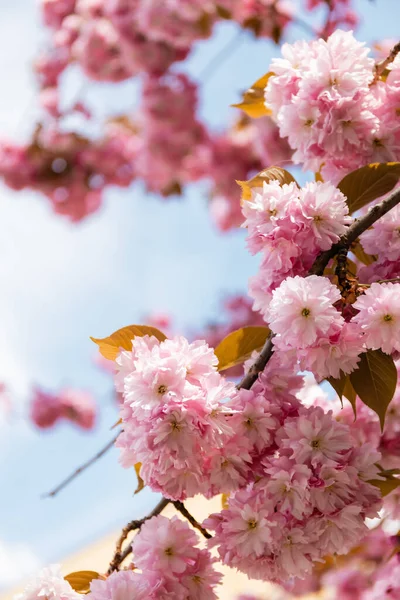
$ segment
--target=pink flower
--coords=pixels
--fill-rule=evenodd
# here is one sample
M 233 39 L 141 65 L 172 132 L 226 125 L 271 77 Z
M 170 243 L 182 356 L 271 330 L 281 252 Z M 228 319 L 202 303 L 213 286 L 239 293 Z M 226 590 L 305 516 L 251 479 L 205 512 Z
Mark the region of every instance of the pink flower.
M 186 598 L 193 600 L 217 600 L 217 596 L 214 588 L 221 583 L 222 578 L 222 574 L 213 568 L 213 563 L 216 561 L 207 550 L 198 550 L 196 559 L 194 563 L 190 565 L 180 579 L 181 584 L 187 592 Z
M 314 467 L 319 464 L 338 465 L 352 446 L 352 441 L 347 427 L 335 421 L 331 411 L 325 413 L 321 407 L 311 407 L 303 410 L 298 418 L 287 419 L 279 435 L 282 448 L 292 451 L 288 453 L 299 463 L 306 462 Z
M 346 227 L 352 220 L 348 213 L 348 209 L 345 196 L 336 188 L 331 183 L 310 182 L 303 187 L 300 191 L 299 206 L 299 210 L 294 214 L 293 219 L 297 225 L 304 223 L 305 227 L 310 228 L 314 237 L 316 246 L 322 250 L 327 250 L 344 234 Z
M 310 522 L 310 528 L 315 527 L 319 537 L 321 547 L 326 555 L 337 553 L 338 554 L 346 554 L 355 544 L 368 531 L 361 514 L 361 506 L 350 505 L 344 507 L 341 511 L 336 514 L 319 519 L 315 517 Z
M 145 578 L 136 572 L 123 570 L 113 572 L 106 580 L 98 579 L 93 579 L 90 584 L 90 592 L 87 596 L 88 600 L 121 600 L 127 598 L 134 600 L 144 600 L 149 598 L 149 587 Z
M 358 325 L 364 334 L 364 342 L 367 347 L 373 349 L 380 349 L 389 354 L 395 350 L 400 350 L 400 285 L 391 283 L 372 283 L 369 289 L 366 290 L 365 294 L 359 297 L 353 306 L 360 312 L 351 320 Z
M 273 415 L 273 409 L 264 394 L 255 394 L 253 390 L 247 390 L 241 389 L 228 405 L 234 412 L 233 416 L 230 418 L 229 423 L 235 433 L 241 436 L 246 437 L 257 450 L 261 451 L 271 445 L 275 433 L 279 425 L 278 421 Z
M 45 598 L 48 600 L 79 600 L 80 596 L 81 595 L 74 591 L 68 582 L 64 579 L 59 565 L 52 565 L 41 570 L 34 581 L 33 579 L 27 586 L 22 594 L 18 594 L 15 598 L 15 600 L 36 600 L 39 598 Z
M 38 389 L 34 390 L 34 396 L 31 405 L 31 418 L 36 425 L 41 428 L 48 428 L 53 426 L 62 416 L 62 407 L 56 395 L 50 394 Z
M 280 347 L 291 348 L 304 348 L 316 342 L 318 337 L 334 331 L 342 325 L 343 319 L 332 304 L 341 298 L 339 290 L 325 278 L 313 275 L 307 278 L 296 276 L 287 278 L 274 292 L 269 308 L 269 323 L 272 330 L 278 337 L 275 343 Z
M 278 459 L 274 459 L 265 465 L 265 471 L 269 476 L 265 485 L 265 489 L 273 500 L 275 506 L 279 506 L 281 512 L 290 514 L 299 520 L 310 511 L 310 499 L 309 480 L 312 474 L 311 470 L 305 465 L 296 464 L 285 457 Z
M 162 572 L 179 574 L 184 572 L 191 561 L 196 555 L 194 547 L 197 545 L 197 536 L 187 523 L 175 516 L 169 519 L 161 515 L 159 515 L 150 519 L 143 524 L 139 533 L 134 539 L 132 546 L 134 555 L 134 561 L 136 566 L 144 571 L 147 569 L 152 570 L 156 569 Z
M 320 337 L 315 344 L 299 351 L 298 355 L 301 368 L 312 372 L 319 381 L 328 377 L 339 378 L 340 372 L 349 373 L 356 369 L 357 365 L 360 360 L 360 355 L 364 349 L 364 339 L 359 326 L 353 322 L 348 323 L 344 322 L 340 330 L 329 337 Z
M 375 223 L 372 228 L 363 233 L 361 240 L 364 250 L 370 255 L 378 254 L 381 260 L 386 259 L 392 261 L 400 259 L 400 206 L 397 205 Z

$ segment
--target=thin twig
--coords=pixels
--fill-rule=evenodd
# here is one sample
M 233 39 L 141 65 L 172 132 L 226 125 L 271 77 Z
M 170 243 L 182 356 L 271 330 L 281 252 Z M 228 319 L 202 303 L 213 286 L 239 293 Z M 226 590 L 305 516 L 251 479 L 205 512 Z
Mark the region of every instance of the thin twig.
M 375 65 L 375 73 L 374 78 L 371 85 L 377 82 L 381 76 L 390 64 L 394 61 L 396 57 L 400 52 L 400 42 L 398 42 L 391 50 L 388 56 L 383 60 Z
M 191 515 L 185 506 L 181 501 L 174 501 L 173 504 L 176 509 L 190 522 L 192 526 L 202 533 L 205 538 L 210 539 L 212 536 L 206 529 L 202 527 L 200 523 Z
M 130 532 L 141 528 L 144 522 L 161 513 L 170 502 L 170 500 L 163 497 L 150 514 L 139 520 L 134 520 L 130 522 L 123 528 L 120 536 L 117 541 L 116 548 L 114 555 L 108 569 L 107 574 L 111 574 L 113 571 L 118 570 L 121 564 L 132 551 L 132 546 L 131 542 L 123 551 L 122 546 L 127 537 Z
M 339 241 L 328 250 L 320 253 L 310 270 L 308 274 L 322 275 L 329 261 L 344 248 L 349 248 L 355 240 L 378 220 L 393 208 L 400 203 L 400 191 L 396 190 L 384 200 L 372 207 L 363 217 L 356 219 L 339 240 Z
M 110 450 L 114 445 L 119 435 L 119 432 L 109 443 L 94 456 L 86 462 L 79 467 L 70 475 L 51 491 L 42 495 L 43 498 L 50 497 L 54 497 L 65 487 L 79 475 L 83 472 L 98 460 Z

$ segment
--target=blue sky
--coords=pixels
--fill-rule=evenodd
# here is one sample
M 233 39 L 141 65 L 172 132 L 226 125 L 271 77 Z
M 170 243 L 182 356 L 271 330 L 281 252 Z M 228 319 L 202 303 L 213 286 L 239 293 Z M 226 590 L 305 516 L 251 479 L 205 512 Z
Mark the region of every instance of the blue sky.
M 248 276 L 255 272 L 256 264 L 245 249 L 242 231 L 220 236 L 211 223 L 207 212 L 205 187 L 193 185 L 182 200 L 164 202 L 145 194 L 140 184 L 125 190 L 109 189 L 102 210 L 77 227 L 52 214 L 44 198 L 35 193 L 15 193 L 0 186 L 0 306 L 1 324 L 0 347 L 0 381 L 6 381 L 15 394 L 17 417 L 10 423 L 0 417 L 0 469 L 2 486 L 0 500 L 0 589 L 16 581 L 21 572 L 17 565 L 22 559 L 28 570 L 45 563 L 56 560 L 145 511 L 156 499 L 146 490 L 134 498 L 135 473 L 119 468 L 114 450 L 54 499 L 44 500 L 39 496 L 108 442 L 110 425 L 116 421 L 116 410 L 111 398 L 112 382 L 93 365 L 94 348 L 88 336 L 101 337 L 154 311 L 171 313 L 178 328 L 199 329 L 204 322 L 217 318 L 221 300 L 227 293 L 245 291 Z M 33 0 L 3 0 L 0 4 L 0 134 L 22 139 L 31 129 L 37 111 L 30 63 L 45 40 Z M 243 33 L 236 49 L 202 87 L 200 113 L 215 128 L 221 127 L 236 115 L 229 106 L 243 90 L 268 69 L 270 58 L 280 51 L 266 41 L 255 41 Z M 27 394 L 34 382 L 53 390 L 65 384 L 92 389 L 102 410 L 95 433 L 84 434 L 65 424 L 46 434 L 36 432 L 25 419 Z M 398 35 L 398 0 L 360 0 L 356 3 L 365 21 L 357 36 L 367 41 Z M 98 116 L 128 108 L 135 102 L 137 85 L 129 81 L 121 86 L 85 85 L 82 93 Z M 219 50 L 235 35 L 235 28 L 227 23 L 218 28 L 213 39 L 199 45 L 183 67 L 196 79 Z M 66 96 L 73 97 L 82 84 L 76 71 L 65 80 Z

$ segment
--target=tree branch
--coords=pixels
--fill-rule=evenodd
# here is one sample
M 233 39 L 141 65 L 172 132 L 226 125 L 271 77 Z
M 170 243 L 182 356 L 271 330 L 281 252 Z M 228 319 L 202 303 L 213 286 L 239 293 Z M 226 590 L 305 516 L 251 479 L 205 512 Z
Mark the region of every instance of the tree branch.
M 375 65 L 375 75 L 371 85 L 377 82 L 381 76 L 390 64 L 394 61 L 396 57 L 400 52 L 400 42 L 398 42 L 391 50 L 387 58 L 380 62 Z
M 184 504 L 180 501 L 174 501 L 173 504 L 176 509 L 190 522 L 192 526 L 202 533 L 205 538 L 210 539 L 212 536 L 206 529 L 202 527 L 186 508 Z
M 122 544 L 126 539 L 130 531 L 140 529 L 144 522 L 160 514 L 171 501 L 163 497 L 150 514 L 139 520 L 134 520 L 130 522 L 123 528 L 120 536 L 118 539 L 116 546 L 116 550 L 108 568 L 107 574 L 111 574 L 113 571 L 118 570 L 121 564 L 132 551 L 132 545 L 131 543 L 122 551 Z
M 322 275 L 329 261 L 338 253 L 346 253 L 353 242 L 364 232 L 383 216 L 398 204 L 400 203 L 400 190 L 397 190 L 381 202 L 370 209 L 367 214 L 360 218 L 355 220 L 338 242 L 332 246 L 329 250 L 322 252 L 316 259 L 308 274 Z M 264 370 L 273 353 L 273 334 L 271 333 L 259 355 L 247 373 L 243 378 L 238 385 L 238 389 L 250 389 L 257 379 L 259 374 Z
M 118 437 L 120 432 L 109 442 L 109 443 L 94 456 L 86 462 L 79 467 L 70 475 L 51 491 L 42 495 L 43 498 L 56 496 L 59 492 L 78 476 L 98 460 L 104 455 L 113 447 Z
M 319 254 L 308 274 L 322 275 L 329 261 L 337 254 L 344 249 L 348 249 L 355 240 L 378 220 L 393 208 L 400 203 L 400 190 L 396 190 L 385 199 L 371 208 L 363 217 L 356 219 L 343 236 L 330 249 Z
M 266 365 L 270 359 L 273 353 L 273 345 L 272 341 L 273 337 L 272 331 L 269 338 L 266 341 L 259 355 L 247 373 L 242 379 L 238 385 L 238 389 L 244 389 L 249 390 L 257 379 L 259 374 L 264 370 Z

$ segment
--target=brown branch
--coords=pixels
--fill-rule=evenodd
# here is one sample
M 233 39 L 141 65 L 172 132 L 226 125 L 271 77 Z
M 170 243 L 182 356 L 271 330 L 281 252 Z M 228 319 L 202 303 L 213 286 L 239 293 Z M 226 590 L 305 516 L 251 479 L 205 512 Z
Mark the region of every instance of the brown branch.
M 173 504 L 176 509 L 190 522 L 192 526 L 202 533 L 205 538 L 210 539 L 212 536 L 206 529 L 202 527 L 200 523 L 198 523 L 196 519 L 191 515 L 183 503 L 179 501 L 174 501 Z
M 363 217 L 356 219 L 343 236 L 330 249 L 319 254 L 308 274 L 322 275 L 327 265 L 332 258 L 341 251 L 350 247 L 355 240 L 378 220 L 393 208 L 400 203 L 400 190 L 396 190 L 385 199 L 371 208 Z
M 51 491 L 42 495 L 43 498 L 56 496 L 59 492 L 78 476 L 98 460 L 110 450 L 114 445 L 119 435 L 119 432 L 109 443 L 94 456 L 86 462 L 79 467 L 70 475 Z
M 139 520 L 134 520 L 130 522 L 123 528 L 120 536 L 118 539 L 116 546 L 116 550 L 108 568 L 107 574 L 111 574 L 113 571 L 118 570 L 121 564 L 132 551 L 132 546 L 131 542 L 123 551 L 122 546 L 127 537 L 130 532 L 141 528 L 144 522 L 155 516 L 159 515 L 170 502 L 171 501 L 163 497 L 150 514 Z
M 257 379 L 259 374 L 264 370 L 266 365 L 270 359 L 273 353 L 273 345 L 272 341 L 273 337 L 272 332 L 269 337 L 266 341 L 259 355 L 247 373 L 243 378 L 238 385 L 238 389 L 245 389 L 249 390 Z
M 327 265 L 332 258 L 339 253 L 346 255 L 349 248 L 355 240 L 378 220 L 398 204 L 400 203 L 400 190 L 397 190 L 381 202 L 370 209 L 367 214 L 360 218 L 355 220 L 338 242 L 332 246 L 329 250 L 322 252 L 316 259 L 308 274 L 322 275 Z M 257 379 L 259 374 L 264 370 L 273 353 L 273 335 L 272 333 L 265 343 L 263 348 L 260 354 L 238 385 L 238 389 L 250 389 Z
M 396 57 L 400 52 L 400 42 L 398 42 L 391 50 L 387 58 L 380 62 L 375 65 L 375 73 L 374 78 L 371 84 L 372 85 L 378 81 L 381 76 L 390 64 L 394 61 Z

